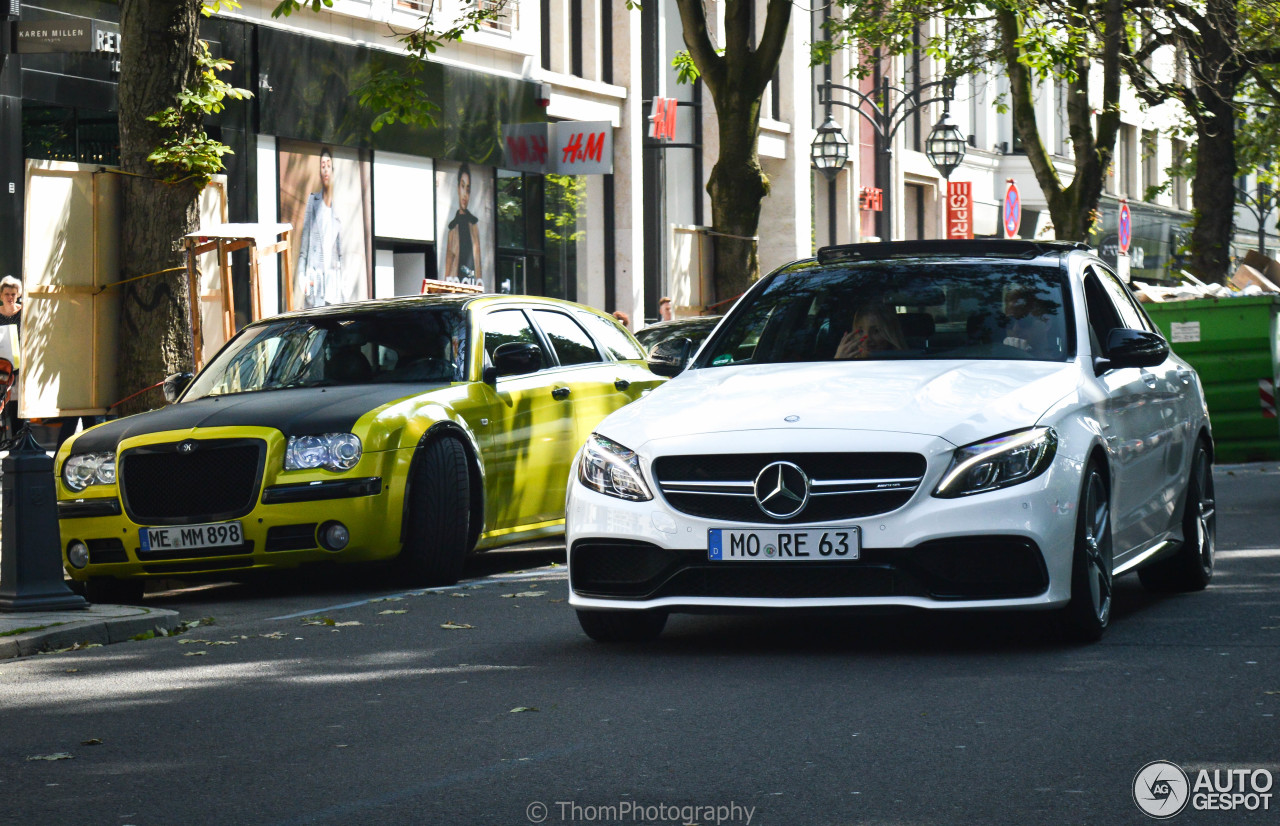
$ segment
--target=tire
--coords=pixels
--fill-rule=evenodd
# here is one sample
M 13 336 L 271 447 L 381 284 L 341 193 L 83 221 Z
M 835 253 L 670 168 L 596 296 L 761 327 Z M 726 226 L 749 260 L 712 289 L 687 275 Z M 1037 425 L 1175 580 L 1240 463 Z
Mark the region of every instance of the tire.
M 84 596 L 90 604 L 125 604 L 134 605 L 142 603 L 145 590 L 145 581 L 139 578 L 125 579 L 110 577 L 92 577 L 85 584 Z
M 1066 639 L 1078 642 L 1093 642 L 1101 639 L 1109 624 L 1112 606 L 1113 556 L 1109 488 L 1106 478 L 1097 464 L 1091 462 L 1087 467 L 1079 501 L 1071 581 L 1071 598 L 1061 617 Z
M 1139 570 L 1139 577 L 1145 589 L 1152 592 L 1191 592 L 1205 589 L 1213 577 L 1216 546 L 1216 507 L 1212 468 L 1206 444 L 1202 441 L 1196 444 L 1184 499 L 1183 530 L 1184 542 L 1175 553 Z
M 461 576 L 467 554 L 470 550 L 469 533 L 470 473 L 466 451 L 457 440 L 445 437 L 429 443 L 414 463 L 410 480 L 406 538 L 398 562 L 399 571 L 415 586 L 441 586 L 455 584 Z
M 606 643 L 623 642 L 645 642 L 655 640 L 662 632 L 669 616 L 666 611 L 590 611 L 578 610 L 577 616 L 582 629 L 593 640 Z

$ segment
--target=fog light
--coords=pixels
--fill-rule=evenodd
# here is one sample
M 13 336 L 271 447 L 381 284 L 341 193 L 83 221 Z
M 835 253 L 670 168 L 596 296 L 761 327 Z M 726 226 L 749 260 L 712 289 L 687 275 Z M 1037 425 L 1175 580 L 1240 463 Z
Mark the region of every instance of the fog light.
M 89 551 L 86 544 L 82 541 L 78 540 L 73 540 L 68 544 L 67 551 L 67 558 L 71 566 L 77 569 L 82 569 L 89 563 Z
M 331 521 L 322 524 L 319 530 L 319 542 L 324 549 L 331 551 L 339 551 L 344 549 L 350 541 L 350 535 L 346 526 L 339 522 Z

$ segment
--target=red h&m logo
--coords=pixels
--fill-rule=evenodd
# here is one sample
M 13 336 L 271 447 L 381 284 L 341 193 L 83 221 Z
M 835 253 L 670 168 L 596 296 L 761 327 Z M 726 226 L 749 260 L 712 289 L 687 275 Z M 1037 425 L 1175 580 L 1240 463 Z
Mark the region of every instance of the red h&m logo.
M 946 208 L 946 238 L 951 239 L 970 239 L 974 238 L 973 227 L 973 202 L 971 192 L 972 182 L 952 182 L 948 181 Z
M 882 211 L 883 207 L 883 193 L 880 188 L 870 187 L 862 187 L 859 193 L 859 205 L 861 209 L 869 211 Z
M 654 97 L 652 101 L 651 124 L 648 137 L 655 139 L 675 140 L 678 101 L 673 98 Z
M 605 141 L 605 133 L 601 132 L 590 134 L 575 132 L 570 137 L 562 149 L 562 165 L 569 165 L 588 161 L 601 162 L 603 157 L 603 149 Z
M 512 165 L 521 166 L 545 166 L 549 150 L 547 137 L 539 135 L 510 135 L 505 138 L 507 146 L 508 159 Z

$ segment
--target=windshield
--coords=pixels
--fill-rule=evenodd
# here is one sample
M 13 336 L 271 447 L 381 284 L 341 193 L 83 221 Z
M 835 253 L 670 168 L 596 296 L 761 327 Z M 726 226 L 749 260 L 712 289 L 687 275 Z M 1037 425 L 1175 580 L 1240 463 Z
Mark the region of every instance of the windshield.
M 210 396 L 290 388 L 394 382 L 415 383 L 465 381 L 466 334 L 465 315 L 456 307 L 413 307 L 285 319 L 249 327 L 232 340 L 194 381 L 182 401 Z
M 1058 267 L 979 260 L 949 261 L 915 259 L 838 265 L 802 264 L 773 275 L 765 286 L 737 308 L 697 360 L 699 366 L 865 359 L 931 360 L 946 359 L 1024 359 L 1062 361 L 1075 354 L 1064 297 L 1063 280 Z

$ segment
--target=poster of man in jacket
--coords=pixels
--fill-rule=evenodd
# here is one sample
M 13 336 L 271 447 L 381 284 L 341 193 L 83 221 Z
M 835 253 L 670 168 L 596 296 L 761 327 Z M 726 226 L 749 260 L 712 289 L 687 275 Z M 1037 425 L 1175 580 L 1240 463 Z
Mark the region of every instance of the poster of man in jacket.
M 280 220 L 294 225 L 295 230 L 292 302 L 293 308 L 311 308 L 369 298 L 371 280 L 370 165 L 356 149 L 297 141 L 279 140 L 277 146 L 278 155 Z

